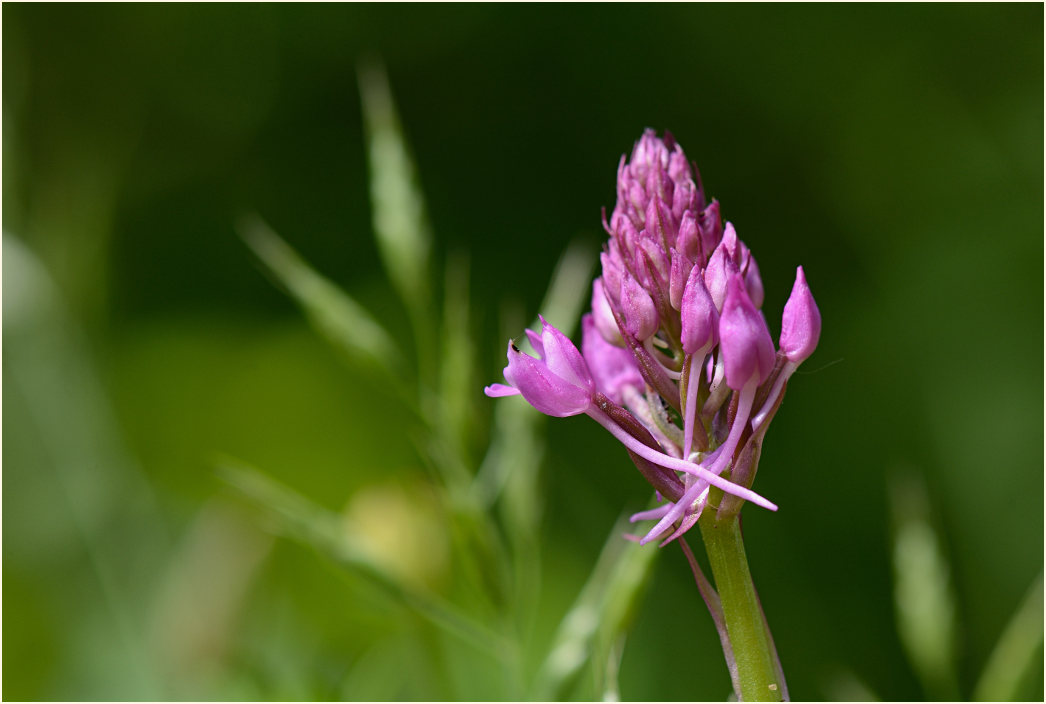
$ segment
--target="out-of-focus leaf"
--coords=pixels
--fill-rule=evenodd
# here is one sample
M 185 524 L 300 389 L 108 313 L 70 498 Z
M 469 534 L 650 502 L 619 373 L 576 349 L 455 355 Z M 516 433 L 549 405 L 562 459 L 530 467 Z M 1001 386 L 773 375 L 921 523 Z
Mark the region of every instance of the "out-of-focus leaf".
M 242 218 L 238 227 L 240 235 L 265 266 L 267 270 L 287 291 L 305 312 L 313 325 L 352 359 L 375 366 L 394 379 L 402 362 L 397 352 L 398 347 L 386 331 L 358 302 L 312 268 L 284 241 L 259 218 L 253 215 Z
M 620 701 L 620 691 L 618 675 L 627 637 L 626 633 L 621 633 L 614 642 L 608 653 L 608 657 L 603 669 L 602 684 L 602 702 L 615 702 Z
M 537 432 L 537 423 L 542 416 L 519 398 L 498 404 L 493 427 L 493 442 L 472 488 L 483 503 L 489 503 L 504 490 L 511 522 L 515 523 L 518 530 L 528 532 L 535 530 L 539 516 L 537 504 L 536 475 L 544 446 Z M 594 258 L 589 248 L 579 239 L 569 245 L 558 262 L 540 308 L 544 317 L 570 337 L 579 325 L 581 313 L 588 300 Z M 512 335 L 520 337 L 521 343 L 526 342 L 521 330 L 514 330 Z M 532 329 L 540 330 L 540 323 L 536 320 L 531 323 Z
M 1020 697 L 1019 686 L 1035 655 L 1043 643 L 1044 596 L 1043 575 L 1041 571 L 999 639 L 974 691 L 973 699 L 977 701 L 1011 701 Z
M 4 539 L 4 555 L 56 589 L 40 590 L 39 599 L 54 598 L 51 608 L 62 613 L 72 603 L 79 618 L 70 618 L 64 636 L 71 643 L 94 641 L 97 647 L 66 666 L 77 672 L 41 694 L 45 698 L 119 698 L 146 699 L 160 697 L 163 690 L 153 654 L 145 642 L 143 623 L 156 562 L 167 550 L 152 488 L 125 448 L 111 406 L 93 365 L 86 337 L 68 312 L 61 293 L 37 256 L 13 236 L 3 234 L 3 372 L 6 409 L 10 392 L 24 410 L 23 427 L 31 431 L 25 436 L 8 436 L 8 452 L 30 443 L 26 456 L 35 458 L 32 466 L 8 465 L 4 484 L 18 500 L 4 503 L 6 518 L 19 528 Z M 84 555 L 91 581 L 81 583 L 74 574 L 57 573 L 55 565 L 70 551 Z M 122 662 L 127 672 L 115 680 L 91 664 Z
M 423 646 L 414 639 L 403 637 L 393 637 L 376 644 L 358 658 L 351 666 L 339 686 L 337 698 L 346 701 L 408 701 L 414 699 L 424 699 L 426 689 L 421 683 L 413 681 L 413 677 L 404 677 L 404 660 L 414 663 L 422 662 L 424 653 L 416 652 Z
M 175 687 L 176 697 L 205 698 L 228 676 L 236 623 L 248 591 L 271 548 L 272 537 L 249 524 L 242 508 L 212 499 L 197 515 L 168 565 L 154 612 L 151 638 L 162 658 L 166 671 Z
M 589 578 L 571 609 L 562 620 L 538 676 L 537 689 L 538 698 L 548 700 L 563 698 L 586 664 L 592 665 L 594 691 L 599 697 L 616 691 L 616 684 L 609 678 L 615 676 L 613 668 L 608 673 L 607 666 L 616 649 L 623 648 L 622 641 L 659 551 L 642 547 L 621 537 L 628 525 L 626 517 L 621 517 L 614 525 Z
M 931 521 L 929 502 L 924 484 L 913 476 L 896 476 L 890 485 L 890 495 L 894 526 L 893 553 L 895 586 L 894 594 L 898 628 L 902 643 L 916 672 L 930 697 L 954 700 L 958 694 L 956 661 L 956 609 L 948 562 L 940 549 L 940 541 Z
M 495 405 L 491 444 L 472 484 L 471 493 L 478 505 L 489 506 L 499 499 L 508 538 L 513 547 L 517 623 L 525 637 L 532 625 L 540 579 L 540 552 L 537 539 L 541 510 L 538 476 L 546 445 L 539 431 L 545 418 L 520 399 L 505 399 Z M 586 303 L 594 257 L 586 246 L 579 240 L 569 245 L 558 263 L 540 309 L 550 318 L 556 320 L 564 334 L 571 335 L 577 328 L 581 311 Z M 519 336 L 522 332 L 503 314 L 504 322 L 511 323 L 509 336 Z
M 470 433 L 474 432 L 475 409 L 479 386 L 474 376 L 475 356 L 473 337 L 470 329 L 469 262 L 465 255 L 449 257 L 446 270 L 440 365 L 438 427 L 440 434 L 460 458 L 467 460 Z
M 545 318 L 567 336 L 572 336 L 579 326 L 581 314 L 589 303 L 592 280 L 592 272 L 596 258 L 590 246 L 579 238 L 570 243 L 558 262 L 539 310 Z
M 617 667 L 622 656 L 629 629 L 633 620 L 645 587 L 649 580 L 654 562 L 660 551 L 652 546 L 640 546 L 623 538 L 624 521 L 614 527 L 620 529 L 611 535 L 610 540 L 617 539 L 622 552 L 610 575 L 594 644 L 594 652 L 592 657 L 595 691 L 605 698 L 610 694 L 618 694 Z
M 370 186 L 374 232 L 384 265 L 396 289 L 410 308 L 416 323 L 428 314 L 428 300 L 431 295 L 429 267 L 432 237 L 415 167 L 404 139 L 384 68 L 376 62 L 359 66 L 358 77 L 367 139 L 371 180 Z
M 423 378 L 419 387 L 420 403 L 427 426 L 427 434 L 415 440 L 422 453 L 429 457 L 453 496 L 455 505 L 471 502 L 469 486 L 473 480 L 473 467 L 468 451 L 470 434 L 475 432 L 475 408 L 479 385 L 474 378 L 474 346 L 470 329 L 468 274 L 468 259 L 463 255 L 450 258 L 447 265 L 441 345 L 437 355 L 433 350 L 419 350 L 419 355 L 431 358 L 426 364 L 439 378 Z M 435 359 L 439 360 L 438 370 L 430 363 Z
M 869 687 L 866 683 L 859 678 L 852 670 L 842 669 L 828 676 L 823 686 L 828 695 L 827 699 L 831 701 L 875 702 L 882 700 Z
M 317 550 L 341 566 L 351 571 L 437 626 L 464 639 L 499 658 L 507 657 L 512 648 L 502 637 L 429 592 L 407 583 L 389 569 L 353 534 L 347 530 L 341 517 L 317 505 L 251 467 L 230 458 L 222 458 L 218 463 L 219 476 L 274 518 L 277 529 L 296 540 Z

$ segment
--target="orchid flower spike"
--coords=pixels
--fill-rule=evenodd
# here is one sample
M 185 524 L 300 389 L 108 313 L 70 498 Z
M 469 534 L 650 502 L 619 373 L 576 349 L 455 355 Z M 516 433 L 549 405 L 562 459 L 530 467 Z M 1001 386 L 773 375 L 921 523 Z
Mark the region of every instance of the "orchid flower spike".
M 582 318 L 582 351 L 542 318 L 541 332 L 526 331 L 537 356 L 526 355 L 510 342 L 504 383 L 486 387 L 487 396 L 520 395 L 539 411 L 552 416 L 590 415 L 624 445 L 644 477 L 667 501 L 655 509 L 633 518 L 658 521 L 641 543 L 666 536 L 669 542 L 693 527 L 708 501 L 711 487 L 774 511 L 776 506 L 750 489 L 759 459 L 748 443 L 760 441 L 783 396 L 788 377 L 816 349 L 822 320 L 801 266 L 783 314 L 778 353 L 761 311 L 765 292 L 758 264 L 732 224 L 723 220 L 719 201 L 707 199 L 700 176 L 671 134 L 660 137 L 648 128 L 617 167 L 617 204 L 601 218 L 609 238 L 600 257 L 603 272 L 592 285 L 591 311 Z M 719 511 L 740 509 L 741 501 L 720 503 Z

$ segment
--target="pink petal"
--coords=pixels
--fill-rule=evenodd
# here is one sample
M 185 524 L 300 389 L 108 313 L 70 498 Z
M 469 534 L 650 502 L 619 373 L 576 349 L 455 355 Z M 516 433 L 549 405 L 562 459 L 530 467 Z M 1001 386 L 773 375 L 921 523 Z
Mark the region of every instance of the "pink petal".
M 494 383 L 484 388 L 484 392 L 487 396 L 492 398 L 516 395 L 520 394 L 519 390 L 513 387 L 504 385 L 499 383 Z

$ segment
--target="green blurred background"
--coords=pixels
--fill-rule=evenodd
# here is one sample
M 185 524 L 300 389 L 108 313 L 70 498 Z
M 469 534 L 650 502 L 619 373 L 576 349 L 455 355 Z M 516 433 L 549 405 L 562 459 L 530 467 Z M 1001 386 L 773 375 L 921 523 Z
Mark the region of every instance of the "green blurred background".
M 357 65 L 368 56 L 384 62 L 432 219 L 435 270 L 466 253 L 470 259 L 477 409 L 486 420 L 495 404 L 481 396 L 481 384 L 501 379 L 504 306 L 530 320 L 566 245 L 579 237 L 594 253 L 603 240 L 599 208 L 613 208 L 616 163 L 645 127 L 672 130 L 760 262 L 772 333 L 798 264 L 803 264 L 825 320 L 820 348 L 792 383 L 765 445 L 756 489 L 782 506 L 777 514 L 745 509 L 749 558 L 794 697 L 801 699 L 968 697 L 994 646 L 1043 565 L 1042 436 L 1039 301 L 1042 288 L 1043 14 L 1042 5 L 814 6 L 10 5 L 3 6 L 4 449 L 3 576 L 5 698 L 481 699 L 510 697 L 489 654 L 458 647 L 314 550 L 280 537 L 214 472 L 217 452 L 240 458 L 359 526 L 376 514 L 425 522 L 429 478 L 405 434 L 402 408 L 361 368 L 343 362 L 262 271 L 234 228 L 240 214 L 255 211 L 322 273 L 347 290 L 399 339 L 409 339 L 409 320 L 383 273 L 373 237 Z M 541 474 L 543 579 L 530 657 L 540 659 L 558 619 L 580 590 L 617 516 L 644 507 L 650 495 L 621 448 L 586 418 L 548 422 L 549 445 Z M 659 555 L 621 660 L 620 696 L 627 700 L 723 699 L 730 689 L 716 637 L 678 549 Z M 955 605 L 954 659 L 958 688 L 935 690 L 907 655 L 897 624 L 891 542 L 905 511 L 889 487 L 921 482 Z M 447 576 L 438 538 L 410 562 L 436 585 Z M 1041 642 L 1015 696 L 1037 700 L 1043 685 Z M 488 439 L 483 419 L 469 449 L 477 464 Z

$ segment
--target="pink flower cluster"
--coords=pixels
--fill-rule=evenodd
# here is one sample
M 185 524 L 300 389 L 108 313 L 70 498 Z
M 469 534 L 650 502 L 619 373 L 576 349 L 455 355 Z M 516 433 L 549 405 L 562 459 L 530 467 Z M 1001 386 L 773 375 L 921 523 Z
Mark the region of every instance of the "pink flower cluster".
M 777 350 L 760 309 L 765 294 L 756 260 L 731 223 L 722 223 L 718 201 L 707 202 L 699 177 L 669 133 L 662 139 L 648 129 L 618 169 L 617 202 L 606 228 L 610 238 L 601 256 L 602 275 L 593 282 L 592 309 L 582 319 L 582 351 L 542 318 L 542 333 L 526 332 L 538 357 L 526 355 L 510 342 L 504 376 L 509 385 L 493 384 L 484 390 L 491 397 L 519 394 L 542 413 L 561 417 L 587 413 L 624 444 L 637 467 L 664 501 L 659 507 L 632 517 L 658 521 L 640 542 L 663 538 L 664 545 L 692 528 L 708 504 L 712 486 L 726 494 L 718 509 L 738 511 L 743 499 L 775 511 L 777 506 L 752 491 L 761 440 L 783 397 L 788 379 L 816 347 L 822 322 L 801 266 L 784 310 Z

